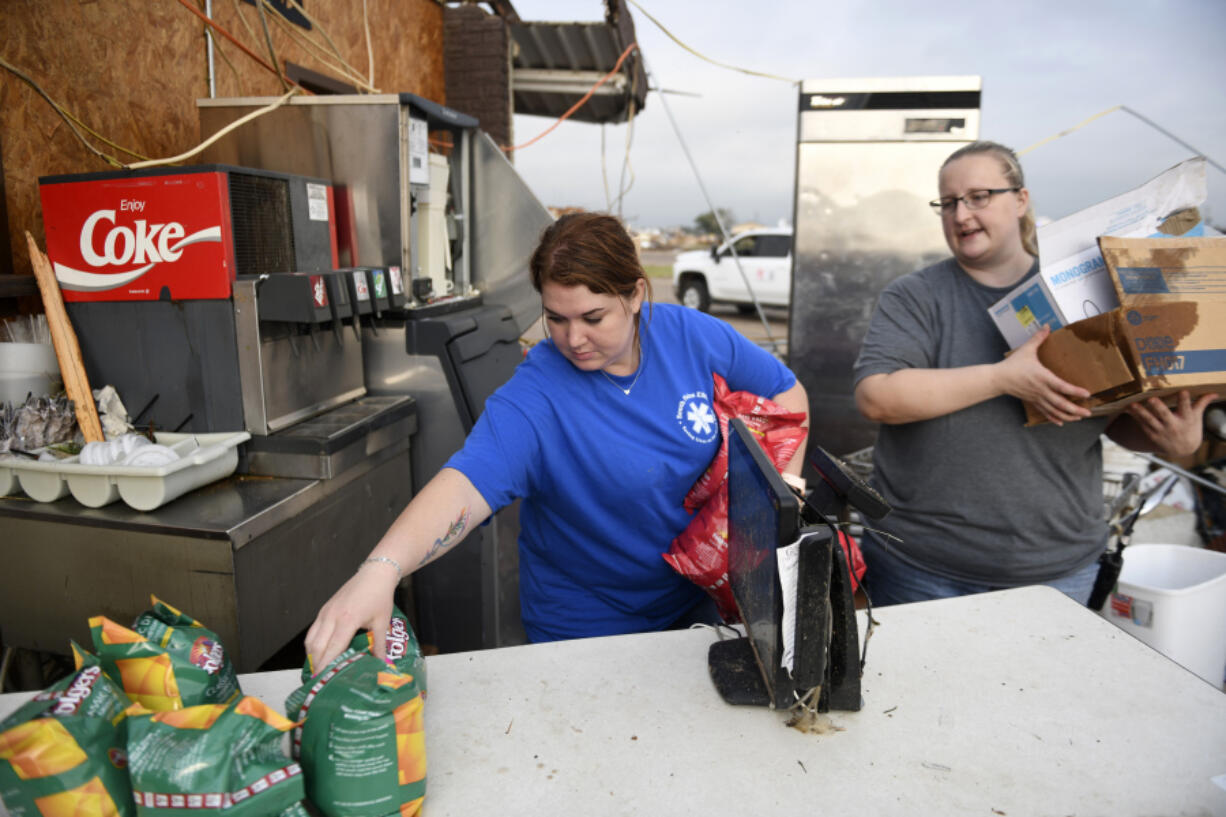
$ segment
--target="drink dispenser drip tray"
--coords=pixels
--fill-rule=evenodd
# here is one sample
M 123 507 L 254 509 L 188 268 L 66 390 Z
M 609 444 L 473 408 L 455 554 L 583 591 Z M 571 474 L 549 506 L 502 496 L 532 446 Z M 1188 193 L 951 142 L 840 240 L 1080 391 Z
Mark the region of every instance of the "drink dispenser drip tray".
M 329 479 L 340 474 L 353 465 L 387 447 L 406 442 L 416 430 L 417 424 L 415 399 L 408 395 L 364 396 L 267 436 L 253 436 L 247 446 L 246 472 L 255 475 L 297 478 Z

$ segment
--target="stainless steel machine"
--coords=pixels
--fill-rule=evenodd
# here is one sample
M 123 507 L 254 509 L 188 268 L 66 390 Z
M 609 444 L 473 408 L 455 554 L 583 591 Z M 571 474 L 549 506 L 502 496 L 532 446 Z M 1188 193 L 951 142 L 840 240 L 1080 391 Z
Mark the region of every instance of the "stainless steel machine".
M 806 80 L 800 87 L 794 213 L 795 232 L 788 351 L 789 362 L 810 395 L 811 442 L 835 453 L 849 453 L 873 444 L 876 428 L 858 415 L 852 394 L 851 371 L 879 293 L 890 281 L 948 255 L 940 224 L 927 203 L 935 197 L 939 166 L 954 149 L 978 138 L 981 81 L 975 76 Z
M 541 311 L 527 275 L 527 262 L 542 229 L 552 220 L 498 148 L 472 118 L 410 94 L 299 97 L 213 144 L 207 159 L 331 179 L 337 192 L 338 250 L 342 262 L 404 267 L 406 305 L 363 325 L 363 372 L 368 395 L 412 395 L 419 431 L 412 449 L 413 482 L 424 485 L 462 444 L 490 394 L 510 376 L 523 354 L 518 339 Z M 518 614 L 517 505 L 503 510 L 441 559 L 413 574 L 410 606 L 420 640 L 446 652 L 521 643 L 524 638 Z M 272 99 L 246 98 L 199 100 L 202 131 L 211 133 Z
M 90 510 L 69 499 L 43 504 L 22 497 L 0 498 L 0 562 L 0 623 L 5 645 L 66 654 L 69 637 L 88 642 L 87 618 L 98 613 L 126 622 L 146 608 L 153 592 L 217 630 L 240 671 L 255 671 L 288 646 L 291 653 L 321 604 L 360 562 L 411 496 L 410 439 L 416 429 L 415 401 L 408 395 L 367 395 L 363 379 L 363 333 L 380 313 L 405 305 L 398 270 L 370 267 L 336 270 L 330 185 L 319 179 L 208 164 L 202 167 L 41 179 L 49 251 L 80 342 L 91 383 L 115 385 L 139 424 L 198 432 L 249 430 L 253 438 L 242 447 L 239 473 L 145 514 L 115 504 Z

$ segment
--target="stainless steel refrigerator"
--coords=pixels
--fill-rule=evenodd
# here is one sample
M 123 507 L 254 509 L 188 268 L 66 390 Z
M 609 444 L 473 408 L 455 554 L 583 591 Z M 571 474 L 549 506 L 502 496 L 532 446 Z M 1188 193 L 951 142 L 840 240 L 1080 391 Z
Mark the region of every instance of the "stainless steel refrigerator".
M 808 392 L 811 412 L 811 442 L 837 454 L 847 454 L 873 444 L 876 429 L 854 407 L 851 371 L 879 293 L 891 280 L 947 256 L 939 219 L 927 203 L 937 197 L 937 173 L 942 162 L 955 149 L 978 138 L 981 83 L 979 76 L 811 79 L 800 84 L 794 195 L 795 240 L 789 322 L 788 361 Z

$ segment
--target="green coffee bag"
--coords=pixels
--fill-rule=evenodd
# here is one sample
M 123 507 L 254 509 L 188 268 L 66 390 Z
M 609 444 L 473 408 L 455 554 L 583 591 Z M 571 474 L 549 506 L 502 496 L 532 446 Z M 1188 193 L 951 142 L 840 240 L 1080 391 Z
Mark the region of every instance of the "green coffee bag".
M 286 712 L 302 724 L 294 730 L 291 748 L 304 767 L 308 799 L 328 817 L 409 817 L 419 812 L 425 793 L 426 769 L 422 698 L 413 676 L 401 673 L 364 651 L 349 648 L 314 678 L 307 663 L 302 676 L 304 685 L 290 695 L 286 702 Z
M 405 614 L 393 606 L 393 612 L 386 634 L 385 648 L 387 657 L 399 672 L 413 676 L 422 695 L 427 694 L 425 661 L 420 646 Z M 373 638 L 370 631 L 364 630 L 358 633 L 351 642 L 350 649 L 371 652 L 373 645 Z
M 144 707 L 154 711 L 163 711 L 204 704 L 227 703 L 241 696 L 236 673 L 217 635 L 199 622 L 153 596 L 153 609 L 141 614 L 130 630 L 103 616 L 92 617 L 89 622 L 95 648 L 108 675 L 120 682 L 129 696 Z
M 185 809 L 195 813 L 224 813 L 229 817 L 308 817 L 302 802 L 305 787 L 301 767 L 285 755 L 281 738 L 296 725 L 253 697 L 243 697 L 231 704 L 210 704 L 154 713 L 135 704 L 129 711 L 128 752 L 132 791 L 139 817 L 182 817 Z
M 12 817 L 132 817 L 136 814 L 127 772 L 125 710 L 131 703 L 120 688 L 103 673 L 99 660 L 73 644 L 78 670 L 37 695 L 0 723 L 0 801 Z

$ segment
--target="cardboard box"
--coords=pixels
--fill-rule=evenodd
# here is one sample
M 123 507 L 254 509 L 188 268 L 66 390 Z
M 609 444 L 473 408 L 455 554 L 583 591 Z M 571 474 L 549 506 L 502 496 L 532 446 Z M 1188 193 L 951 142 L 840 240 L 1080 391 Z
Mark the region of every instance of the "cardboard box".
M 1120 305 L 1098 246 L 1097 237 L 1106 235 L 1127 237 L 1204 236 L 1204 226 L 1198 208 L 1207 199 L 1206 162 L 1201 156 L 1176 165 L 1140 187 L 1055 221 L 1038 226 L 1037 237 L 1040 253 L 1040 270 L 991 307 L 989 312 L 1011 348 L 1018 347 L 1045 324 L 1055 330 L 1079 320 L 1106 312 Z
M 1058 376 L 1093 392 L 1091 397 L 1081 402 L 1096 416 L 1113 414 L 1132 402 L 1153 396 L 1167 398 L 1186 388 L 1193 396 L 1214 392 L 1226 396 L 1226 237 L 1135 239 L 1102 236 L 1098 241 L 1120 307 L 1069 325 L 1052 333 L 1039 349 L 1039 359 Z M 1027 425 L 1046 422 L 1040 413 L 1027 404 Z

